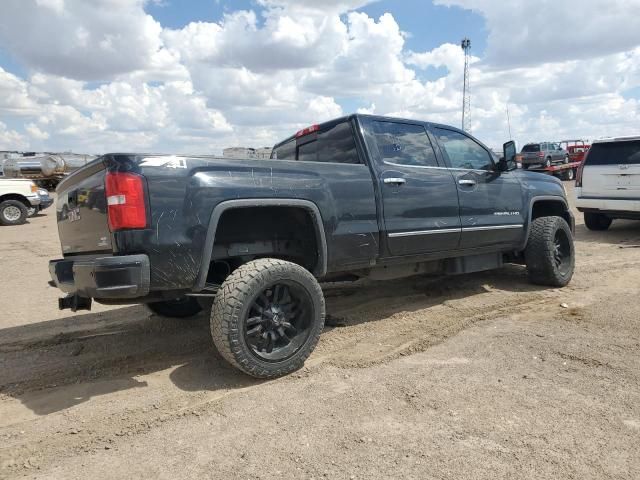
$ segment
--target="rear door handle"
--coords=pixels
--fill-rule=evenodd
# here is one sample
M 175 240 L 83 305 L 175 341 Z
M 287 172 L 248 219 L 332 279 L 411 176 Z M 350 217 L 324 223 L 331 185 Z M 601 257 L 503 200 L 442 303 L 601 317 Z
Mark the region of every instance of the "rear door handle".
M 384 178 L 383 181 L 386 185 L 387 184 L 401 185 L 406 183 L 406 180 L 403 178 Z
M 462 179 L 457 182 L 461 185 L 472 186 L 476 185 L 476 181 L 471 179 Z

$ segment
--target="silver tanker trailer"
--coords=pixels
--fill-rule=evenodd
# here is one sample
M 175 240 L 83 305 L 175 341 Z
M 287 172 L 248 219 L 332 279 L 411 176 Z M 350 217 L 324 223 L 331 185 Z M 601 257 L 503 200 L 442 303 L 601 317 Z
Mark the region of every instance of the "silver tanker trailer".
M 10 158 L 5 161 L 3 170 L 5 177 L 12 178 L 26 178 L 34 180 L 43 188 L 53 189 L 59 182 L 62 178 L 93 160 L 96 156 L 70 153 L 52 154 L 47 153 L 28 156 Z

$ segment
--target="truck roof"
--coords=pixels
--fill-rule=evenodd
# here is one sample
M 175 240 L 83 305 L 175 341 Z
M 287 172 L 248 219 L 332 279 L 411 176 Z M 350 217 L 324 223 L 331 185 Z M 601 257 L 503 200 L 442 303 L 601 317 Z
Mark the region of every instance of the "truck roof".
M 306 130 L 312 129 L 317 130 L 322 130 L 328 126 L 358 118 L 366 118 L 381 121 L 395 121 L 426 124 L 436 127 L 441 127 L 464 133 L 463 131 L 456 127 L 450 125 L 415 119 L 367 114 L 355 113 L 337 118 L 317 124 L 315 124 L 294 134 L 275 144 L 274 149 L 294 139 Z
M 600 143 L 605 143 L 620 142 L 629 141 L 640 140 L 640 136 L 622 136 L 618 137 L 607 137 L 599 139 L 597 139 L 592 142 L 593 144 Z

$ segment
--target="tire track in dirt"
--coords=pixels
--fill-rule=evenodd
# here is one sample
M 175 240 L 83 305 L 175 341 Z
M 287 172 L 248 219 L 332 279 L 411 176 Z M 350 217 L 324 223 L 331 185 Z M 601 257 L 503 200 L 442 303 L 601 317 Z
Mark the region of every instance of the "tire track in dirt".
M 0 404 L 8 414 L 1 433 L 0 460 L 9 461 L 19 472 L 27 464 L 47 465 L 70 456 L 117 446 L 123 439 L 144 434 L 166 423 L 216 410 L 216 404 L 231 395 L 241 395 L 263 384 L 240 375 L 224 363 L 210 347 L 207 316 L 199 316 L 188 323 L 151 316 L 138 306 L 118 310 L 75 318 L 73 322 L 43 324 L 15 337 L 4 335 L 0 342 L 0 351 L 10 363 L 0 375 Z M 346 325 L 341 328 L 327 328 L 305 369 L 291 377 L 276 380 L 284 385 L 327 365 L 346 369 L 368 367 L 427 350 L 479 322 L 500 317 L 547 311 L 558 314 L 560 301 L 583 299 L 587 295 L 590 302 L 615 294 L 624 270 L 637 268 L 640 262 L 623 260 L 609 263 L 581 262 L 578 266 L 580 280 L 563 290 L 545 289 L 529 285 L 523 268 L 510 266 L 499 271 L 446 278 L 417 277 L 388 282 L 326 286 L 328 312 Z M 28 434 L 20 434 L 25 421 L 32 422 Z M 596 289 L 596 276 L 602 280 Z

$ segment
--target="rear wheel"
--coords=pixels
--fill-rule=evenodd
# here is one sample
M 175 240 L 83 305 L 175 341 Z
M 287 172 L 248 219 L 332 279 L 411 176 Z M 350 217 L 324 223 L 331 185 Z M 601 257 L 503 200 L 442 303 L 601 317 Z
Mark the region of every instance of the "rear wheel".
M 549 167 L 553 164 L 552 163 L 551 157 L 547 157 L 547 159 L 545 161 L 544 165 L 545 167 Z
M 589 230 L 598 231 L 603 231 L 608 229 L 612 223 L 612 219 L 609 217 L 603 214 L 588 212 L 584 212 L 584 218 L 585 224 Z
M 243 265 L 234 271 L 225 281 L 216 295 L 211 316 L 211 331 L 214 343 L 222 356 L 235 367 L 252 376 L 259 378 L 271 378 L 281 376 L 301 368 L 317 344 L 324 325 L 325 305 L 322 290 L 313 275 L 297 264 L 275 259 L 259 259 Z
M 28 216 L 28 211 L 26 206 L 19 200 L 6 200 L 0 203 L 0 224 L 5 225 L 19 225 L 25 223 Z
M 198 301 L 193 297 L 183 297 L 175 300 L 164 301 L 149 303 L 146 305 L 149 310 L 158 315 L 173 318 L 185 318 L 193 316 L 202 311 L 202 308 Z
M 565 155 L 565 157 L 563 159 L 563 164 L 568 164 L 570 159 L 569 160 L 569 155 Z
M 557 287 L 562 287 L 568 284 L 572 277 L 575 265 L 573 237 L 570 227 L 563 218 L 554 216 L 536 218 L 532 223 L 525 254 L 525 258 L 528 274 L 532 283 Z

